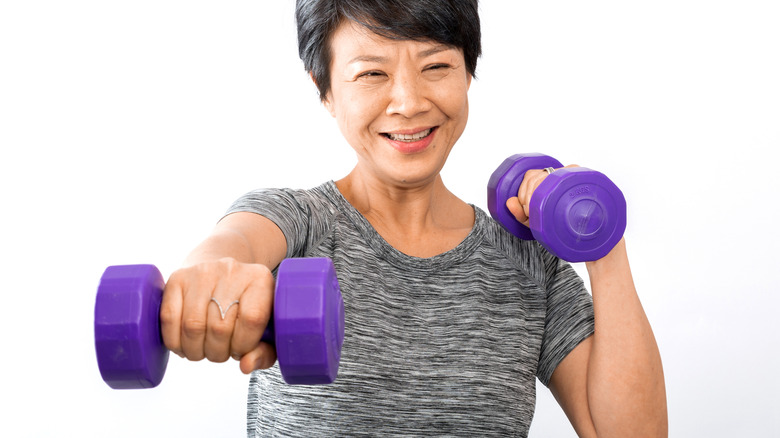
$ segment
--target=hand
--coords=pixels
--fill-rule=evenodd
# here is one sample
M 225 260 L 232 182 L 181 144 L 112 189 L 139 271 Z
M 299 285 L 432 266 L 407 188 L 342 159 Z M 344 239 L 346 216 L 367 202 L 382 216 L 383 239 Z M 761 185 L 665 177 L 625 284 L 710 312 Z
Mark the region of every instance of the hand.
M 518 196 L 509 198 L 505 204 L 517 221 L 528 227 L 530 223 L 529 218 L 529 207 L 532 195 L 537 188 L 549 174 L 545 169 L 531 169 L 526 172 L 523 180 L 518 190 Z M 577 165 L 568 165 L 563 168 L 580 167 Z
M 171 276 L 164 290 L 160 314 L 162 336 L 165 346 L 179 356 L 195 361 L 205 358 L 213 362 L 225 362 L 231 357 L 240 361 L 240 369 L 247 374 L 256 369 L 268 368 L 276 362 L 276 353 L 272 345 L 260 341 L 272 312 L 274 288 L 274 277 L 265 265 L 241 263 L 229 257 L 216 261 L 198 264 L 175 271 Z M 223 316 L 218 305 L 211 298 L 218 300 L 225 312 Z M 230 306 L 235 300 L 240 302 Z

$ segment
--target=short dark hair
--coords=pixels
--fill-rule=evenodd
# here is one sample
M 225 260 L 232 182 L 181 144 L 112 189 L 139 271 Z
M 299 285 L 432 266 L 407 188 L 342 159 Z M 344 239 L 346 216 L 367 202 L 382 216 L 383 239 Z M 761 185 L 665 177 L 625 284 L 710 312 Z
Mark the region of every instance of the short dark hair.
M 330 65 L 332 57 L 330 47 L 331 36 L 343 21 L 349 20 L 357 23 L 386 38 L 402 40 L 431 41 L 462 49 L 468 73 L 475 77 L 477 60 L 481 53 L 481 34 L 477 0 L 296 0 L 296 16 L 299 54 L 307 72 L 311 73 L 318 87 L 321 101 L 325 99 L 330 89 Z

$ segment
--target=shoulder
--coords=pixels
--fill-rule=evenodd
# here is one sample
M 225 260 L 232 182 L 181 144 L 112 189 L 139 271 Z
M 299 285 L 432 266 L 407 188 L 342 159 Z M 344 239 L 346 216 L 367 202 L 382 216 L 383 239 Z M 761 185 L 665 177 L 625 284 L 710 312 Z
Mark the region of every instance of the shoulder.
M 551 254 L 537 242 L 532 240 L 523 240 L 513 235 L 506 230 L 495 220 L 479 208 L 475 207 L 476 217 L 476 226 L 480 227 L 485 244 L 490 246 L 509 262 L 532 278 L 543 287 L 548 283 L 549 278 L 558 269 L 559 259 Z
M 235 213 L 243 212 L 254 213 L 268 219 L 282 231 L 287 243 L 287 250 L 286 257 L 300 256 L 308 251 L 314 245 L 330 232 L 333 227 L 334 219 L 340 215 L 339 210 L 338 193 L 333 182 L 328 182 L 310 189 L 268 188 L 250 191 L 236 200 L 227 211 L 226 216 Z
M 314 209 L 319 210 L 325 209 L 330 210 L 334 208 L 335 186 L 331 181 L 313 188 L 307 189 L 277 188 L 263 188 L 250 191 L 239 197 L 229 208 L 228 213 L 239 211 L 246 211 L 259 212 L 265 210 L 281 210 L 285 209 L 306 210 Z

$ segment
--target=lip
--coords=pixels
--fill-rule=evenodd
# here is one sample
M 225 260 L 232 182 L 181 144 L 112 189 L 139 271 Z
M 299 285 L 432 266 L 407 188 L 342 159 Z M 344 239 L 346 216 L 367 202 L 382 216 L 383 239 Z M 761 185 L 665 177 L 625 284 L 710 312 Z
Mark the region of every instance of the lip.
M 403 154 L 413 154 L 421 152 L 428 148 L 428 147 L 432 142 L 438 130 L 438 126 L 432 126 L 434 127 L 429 127 L 403 130 L 391 131 L 382 134 L 392 133 L 390 134 L 403 134 L 408 135 L 431 129 L 431 133 L 424 138 L 414 142 L 406 142 L 394 140 L 391 139 L 385 135 L 381 135 L 392 147 Z

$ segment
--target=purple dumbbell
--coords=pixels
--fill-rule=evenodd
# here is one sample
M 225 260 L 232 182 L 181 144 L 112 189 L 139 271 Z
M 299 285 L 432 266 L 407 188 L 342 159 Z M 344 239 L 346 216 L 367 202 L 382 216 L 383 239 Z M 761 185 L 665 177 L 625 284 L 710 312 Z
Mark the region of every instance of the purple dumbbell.
M 488 183 L 488 208 L 493 218 L 512 234 L 524 240 L 537 240 L 552 253 L 565 260 L 572 262 L 591 261 L 599 259 L 606 255 L 621 239 L 626 227 L 626 205 L 624 196 L 617 186 L 602 173 L 581 167 L 564 168 L 560 162 L 551 157 L 536 153 L 513 155 L 505 160 L 492 174 Z M 530 229 L 517 221 L 506 207 L 506 200 L 517 195 L 526 171 L 533 169 L 543 169 L 549 167 L 558 169 L 551 174 L 537 187 L 530 201 L 529 210 Z
M 332 383 L 337 375 L 344 334 L 344 306 L 333 263 L 329 258 L 284 259 L 278 268 L 274 300 L 273 317 L 261 340 L 274 344 L 283 378 L 288 384 L 321 384 Z M 97 292 L 95 310 L 95 341 L 98 364 L 103 380 L 113 389 L 134 389 L 156 387 L 162 379 L 167 365 L 169 353 L 162 342 L 159 317 L 164 281 L 160 271 L 152 265 L 123 265 L 107 267 L 102 277 Z

